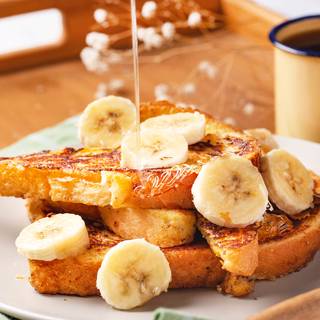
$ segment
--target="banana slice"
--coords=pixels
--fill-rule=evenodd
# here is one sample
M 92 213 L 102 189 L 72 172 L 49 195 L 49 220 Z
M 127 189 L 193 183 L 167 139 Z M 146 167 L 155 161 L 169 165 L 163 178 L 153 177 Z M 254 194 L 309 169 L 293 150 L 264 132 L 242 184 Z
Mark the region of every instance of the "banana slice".
M 88 105 L 80 117 L 79 128 L 79 133 L 80 139 L 83 145 L 89 147 L 100 147 L 113 149 L 119 147 L 123 137 L 128 131 L 133 129 L 135 125 L 136 111 L 135 105 L 128 99 L 115 96 L 108 96 L 94 101 Z
M 313 201 L 313 181 L 310 173 L 299 160 L 285 150 L 278 149 L 270 152 L 263 156 L 261 160 L 261 168 L 263 177 L 269 192 L 270 199 L 276 204 L 278 208 L 291 215 L 298 213 L 310 207 Z
M 243 131 L 247 134 L 255 138 L 258 142 L 263 151 L 266 153 L 274 149 L 280 148 L 279 147 L 279 146 L 271 132 L 265 128 L 253 128 L 255 129 L 250 129 Z
M 257 221 L 261 220 L 268 204 L 268 193 L 262 177 L 256 167 L 247 159 L 235 155 L 227 157 L 221 157 L 213 159 L 205 165 L 202 168 L 192 187 L 193 200 L 196 208 L 204 217 L 213 223 L 221 226 L 232 227 L 244 227 Z
M 144 121 L 141 125 L 141 129 L 159 129 L 168 128 L 173 130 L 178 133 L 183 135 L 187 141 L 188 145 L 196 143 L 202 139 L 205 135 L 206 120 L 204 115 L 198 112 L 190 113 L 192 112 L 180 113 L 162 115 L 150 118 Z
M 73 214 L 66 213 L 64 214 L 58 214 L 38 220 L 22 230 L 15 242 L 18 252 L 29 259 L 36 260 L 51 261 L 57 259 L 63 259 L 71 256 L 75 256 L 83 252 L 89 245 L 89 239 L 87 230 L 84 221 L 80 216 Z
M 133 208 L 125 208 L 115 209 L 108 207 L 102 207 L 104 208 L 99 208 L 102 218 L 105 224 L 111 231 L 125 239 L 130 239 L 145 238 L 148 242 L 163 247 L 172 247 L 192 242 L 193 240 L 196 229 L 196 218 L 194 212 L 190 210 L 147 209 Z
M 136 134 L 132 133 L 127 134 L 122 141 L 121 146 L 121 167 L 136 169 L 155 168 L 170 167 L 185 162 L 188 157 L 188 145 L 183 135 L 177 133 L 169 129 L 144 129 L 140 131 L 140 137 L 139 142 L 137 140 Z
M 106 302 L 115 308 L 125 310 L 134 308 L 143 304 L 154 297 L 160 295 L 161 292 L 167 291 L 171 278 L 171 272 L 169 264 L 163 252 L 156 246 L 147 242 L 143 239 L 136 239 L 134 240 L 127 240 L 120 243 L 110 249 L 105 256 L 97 276 L 97 287 Z

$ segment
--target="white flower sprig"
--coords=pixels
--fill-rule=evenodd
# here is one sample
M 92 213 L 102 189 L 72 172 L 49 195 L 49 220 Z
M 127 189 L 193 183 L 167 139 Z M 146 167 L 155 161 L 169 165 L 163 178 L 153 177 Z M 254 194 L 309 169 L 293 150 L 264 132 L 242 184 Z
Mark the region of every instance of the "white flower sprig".
M 172 100 L 170 99 L 169 90 L 169 85 L 164 83 L 159 83 L 161 84 L 156 85 L 154 89 L 154 94 L 155 98 L 157 101 L 162 100 Z
M 217 72 L 217 69 L 213 64 L 206 60 L 204 60 L 199 63 L 198 68 L 199 72 L 203 74 L 209 78 L 212 79 L 216 76 Z
M 97 23 L 102 24 L 107 21 L 108 15 L 108 14 L 107 10 L 99 8 L 94 11 L 94 18 Z
M 187 29 L 194 29 L 202 31 L 211 30 L 217 28 L 220 24 L 218 16 L 212 11 L 205 9 L 195 0 L 177 0 L 153 1 L 144 1 L 140 11 L 137 13 L 139 48 L 140 52 L 147 50 L 159 49 L 183 37 Z M 130 6 L 129 2 L 120 0 L 99 0 L 99 7 L 94 11 L 93 16 L 95 23 L 92 27 L 92 31 L 88 33 L 85 40 L 87 46 L 81 52 L 80 56 L 83 63 L 87 70 L 99 74 L 105 73 L 110 69 L 110 65 L 120 63 L 131 54 L 129 50 L 115 50 L 122 47 L 128 48 L 131 44 L 130 37 L 131 37 Z M 125 84 L 118 79 L 113 80 L 107 84 L 98 85 L 97 96 L 102 96 L 107 93 L 120 91 Z M 170 100 L 169 87 L 163 83 L 155 87 L 155 95 L 157 100 L 161 100 L 165 99 Z M 216 71 L 213 66 L 207 65 L 199 66 L 199 71 L 212 79 L 215 75 Z M 177 91 L 186 95 L 192 95 L 195 91 L 194 85 L 187 83 Z M 115 33 L 109 30 L 120 30 Z
M 155 16 L 157 8 L 157 4 L 153 1 L 147 1 L 143 4 L 141 12 L 142 17 L 143 17 L 147 19 L 153 18 Z
M 80 53 L 80 57 L 84 65 L 88 71 L 94 72 L 100 74 L 106 72 L 109 68 L 109 66 L 105 59 L 100 55 L 98 51 L 93 48 L 89 47 L 85 47 Z
M 200 13 L 195 11 L 189 14 L 187 22 L 189 27 L 193 28 L 197 27 L 201 24 L 202 20 L 202 17 Z
M 142 42 L 144 45 L 146 50 L 149 50 L 155 48 L 160 48 L 162 45 L 164 41 L 164 38 L 158 33 L 157 32 L 155 28 L 151 27 L 147 28 L 138 28 L 138 40 Z
M 173 40 L 176 33 L 176 29 L 174 24 L 171 22 L 165 22 L 161 27 L 161 32 L 163 36 L 166 40 Z
M 143 45 L 144 50 L 158 49 L 167 43 L 176 39 L 181 32 L 185 34 L 186 29 L 198 29 L 203 31 L 214 29 L 219 25 L 219 21 L 214 12 L 203 8 L 198 4 L 196 0 L 191 0 L 185 1 L 183 0 L 149 1 L 144 2 L 139 13 L 137 11 L 138 26 L 141 30 L 145 29 L 147 30 L 144 34 L 140 33 L 140 41 Z M 101 35 L 94 35 L 93 38 L 88 38 L 86 43 L 90 46 L 102 51 L 105 44 L 105 49 L 109 49 L 120 42 L 122 47 L 125 41 L 130 46 L 131 25 L 130 20 L 130 5 L 127 1 L 112 0 L 100 0 L 100 7 L 94 11 L 94 17 L 96 24 L 93 28 L 95 32 L 103 34 Z M 122 10 L 118 11 L 112 10 L 113 4 Z M 109 32 L 109 30 L 116 30 L 119 29 L 119 33 Z M 102 36 L 109 33 L 109 39 Z M 105 9 L 103 3 L 105 1 L 106 4 Z
M 95 49 L 98 51 L 102 51 L 107 49 L 109 45 L 110 41 L 110 39 L 108 35 L 104 33 L 98 32 L 91 32 L 87 34 L 86 39 L 86 44 L 94 49 Z

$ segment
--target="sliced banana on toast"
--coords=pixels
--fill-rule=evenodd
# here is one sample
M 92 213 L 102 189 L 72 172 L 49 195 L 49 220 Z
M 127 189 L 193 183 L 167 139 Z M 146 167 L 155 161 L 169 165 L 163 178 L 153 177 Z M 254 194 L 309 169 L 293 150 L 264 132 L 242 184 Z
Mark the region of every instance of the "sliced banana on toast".
M 114 149 L 120 146 L 122 138 L 128 131 L 133 129 L 135 125 L 136 113 L 136 107 L 130 100 L 122 97 L 114 96 L 108 96 L 94 101 L 88 105 L 80 117 L 79 128 L 79 132 L 80 140 L 85 147 L 97 147 Z
M 36 260 L 51 261 L 57 259 L 63 259 L 71 256 L 75 256 L 85 251 L 89 244 L 89 236 L 83 219 L 79 216 L 74 214 L 65 213 L 63 214 L 58 214 L 48 217 L 40 219 L 24 228 L 16 239 L 16 246 L 19 253 L 29 259 Z
M 206 219 L 215 224 L 228 227 L 243 227 L 261 220 L 268 204 L 268 193 L 262 177 L 256 167 L 248 160 L 239 156 L 232 155 L 225 157 L 218 157 L 213 159 L 205 165 L 202 168 L 192 187 L 192 192 L 194 204 L 196 208 Z
M 125 208 L 115 209 L 108 207 L 102 207 L 104 208 L 99 208 L 102 218 L 106 226 L 112 231 L 125 239 L 129 239 L 144 238 L 149 242 L 162 247 L 171 247 L 189 243 L 193 241 L 196 228 L 196 218 L 194 212 L 190 210 L 149 209 L 131 208 Z
M 296 214 L 310 207 L 313 201 L 313 180 L 311 174 L 298 159 L 286 151 L 281 149 L 276 149 L 263 156 L 261 160 L 261 168 L 263 177 L 269 192 L 270 199 L 276 204 L 278 208 L 291 215 Z
M 97 275 L 97 287 L 106 302 L 115 308 L 125 310 L 134 308 L 145 303 L 162 292 L 167 291 L 171 278 L 171 270 L 168 262 L 163 252 L 156 246 L 147 242 L 143 239 L 136 239 L 134 240 L 126 240 L 118 244 L 110 249 L 105 256 Z
M 140 131 L 140 137 L 139 142 L 136 134 L 132 132 L 127 134 L 122 141 L 121 146 L 121 167 L 136 169 L 158 168 L 169 167 L 185 162 L 188 157 L 188 145 L 183 135 L 179 134 L 172 130 L 168 129 L 144 129 Z
M 263 151 L 266 153 L 274 149 L 279 148 L 278 144 L 273 135 L 268 129 L 264 128 L 256 128 L 252 129 L 248 129 L 244 131 L 247 134 L 255 138 L 258 142 Z
M 204 115 L 197 112 L 192 113 L 190 112 L 181 112 L 179 113 L 162 115 L 150 118 L 144 121 L 141 125 L 141 129 L 170 129 L 174 131 L 179 134 L 183 135 L 187 141 L 189 145 L 199 142 L 205 135 L 206 120 Z

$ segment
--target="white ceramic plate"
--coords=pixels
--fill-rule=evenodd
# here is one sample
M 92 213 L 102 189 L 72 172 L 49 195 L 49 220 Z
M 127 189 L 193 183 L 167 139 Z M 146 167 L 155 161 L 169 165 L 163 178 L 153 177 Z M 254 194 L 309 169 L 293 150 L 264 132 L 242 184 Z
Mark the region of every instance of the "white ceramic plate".
M 221 295 L 211 289 L 193 289 L 173 290 L 156 298 L 143 307 L 130 312 L 123 312 L 117 311 L 108 306 L 101 298 L 96 297 L 82 298 L 78 297 L 41 295 L 36 293 L 28 283 L 28 272 L 27 261 L 16 253 L 14 242 L 16 237 L 22 228 L 28 224 L 23 201 L 11 198 L 0 198 L 0 251 L 1 255 L 0 266 L 0 311 L 23 319 L 42 320 L 55 320 L 59 319 L 78 320 L 104 319 L 121 320 L 151 320 L 153 310 L 160 306 L 171 308 L 188 313 L 205 316 L 212 319 L 221 320 L 244 319 L 249 315 L 256 313 L 271 305 L 298 294 L 320 286 L 320 279 L 319 275 L 320 259 L 320 254 L 305 268 L 299 272 L 278 280 L 269 282 L 258 282 L 254 293 L 247 298 L 239 299 Z M 320 173 L 320 144 L 313 143 L 301 140 L 278 137 L 281 146 L 297 156 L 310 168 Z

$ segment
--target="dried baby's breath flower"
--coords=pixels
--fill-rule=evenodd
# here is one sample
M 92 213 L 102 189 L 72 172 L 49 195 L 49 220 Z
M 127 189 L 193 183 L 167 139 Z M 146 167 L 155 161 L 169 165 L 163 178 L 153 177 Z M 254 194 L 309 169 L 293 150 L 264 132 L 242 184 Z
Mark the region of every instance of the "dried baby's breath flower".
M 172 40 L 174 38 L 176 30 L 174 24 L 170 22 L 165 22 L 161 27 L 161 31 L 164 38 L 168 40 Z
M 161 35 L 157 33 L 156 29 L 152 27 L 148 27 L 150 28 L 138 28 L 138 39 L 143 42 L 146 50 L 149 50 L 153 48 L 160 48 L 162 45 L 164 41 L 164 39 Z
M 96 49 L 90 47 L 86 47 L 80 52 L 80 57 L 84 65 L 88 71 L 90 71 L 98 73 L 102 73 L 107 71 L 108 69 L 108 65 L 105 59 L 101 58 L 100 54 L 99 53 Z
M 195 84 L 191 82 L 184 84 L 181 89 L 181 91 L 185 94 L 191 94 L 195 93 L 196 89 Z
M 146 34 L 146 32 L 147 28 L 142 27 L 138 27 L 137 32 L 137 36 L 138 40 L 143 41 L 144 41 Z
M 156 13 L 157 5 L 154 1 L 146 1 L 143 5 L 142 7 L 141 14 L 144 18 L 149 19 L 154 17 Z
M 154 93 L 155 99 L 159 101 L 160 100 L 170 100 L 170 97 L 168 93 L 169 91 L 169 86 L 166 84 L 162 83 L 157 85 L 156 85 L 154 89 Z
M 155 34 L 146 39 L 144 43 L 145 45 L 146 50 L 150 50 L 154 48 L 160 48 L 163 44 L 163 38 L 162 36 L 158 34 Z
M 186 29 L 191 29 L 196 27 L 203 32 L 210 31 L 219 27 L 223 21 L 213 11 L 206 8 L 195 0 L 167 0 L 165 1 L 146 1 L 142 6 L 140 12 L 137 13 L 137 19 L 139 46 L 139 52 L 160 48 L 165 44 L 175 39 L 178 40 L 186 35 Z M 131 35 L 130 2 L 115 0 L 97 0 L 98 8 L 92 13 L 96 22 L 92 27 L 92 31 L 87 36 L 86 40 L 87 44 L 90 48 L 85 48 L 81 54 L 81 58 L 87 69 L 93 72 L 102 73 L 108 70 L 109 65 L 120 63 L 127 63 L 127 59 L 130 55 L 129 51 L 131 47 L 130 39 Z M 209 68 L 207 72 L 208 77 L 212 77 L 214 72 Z M 159 97 L 164 98 L 170 97 L 162 93 Z
M 208 78 L 212 79 L 216 76 L 217 72 L 217 68 L 211 63 L 208 61 L 204 60 L 200 62 L 198 66 L 198 70 L 203 74 L 207 76 Z
M 87 34 L 86 39 L 86 44 L 91 47 L 99 51 L 102 51 L 108 48 L 109 42 L 109 36 L 106 34 L 98 32 L 91 32 Z
M 188 17 L 188 26 L 192 28 L 196 27 L 200 25 L 202 21 L 202 17 L 200 13 L 196 11 L 194 11 L 190 13 Z
M 94 18 L 97 23 L 102 24 L 107 21 L 108 13 L 105 9 L 99 8 L 94 11 Z
M 254 112 L 255 106 L 251 103 L 249 102 L 245 104 L 243 108 L 243 110 L 244 114 L 249 115 L 250 115 Z

